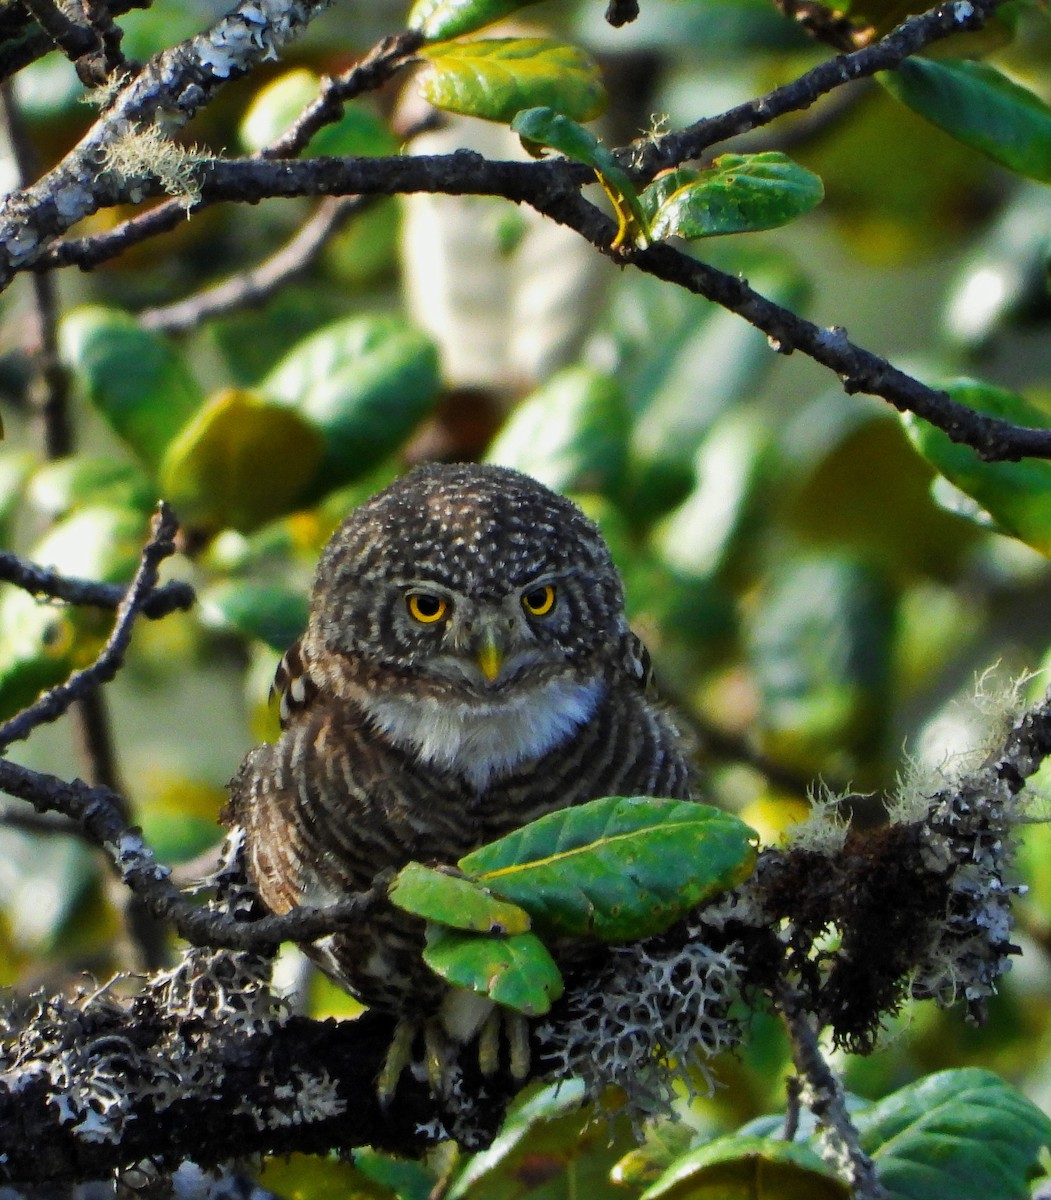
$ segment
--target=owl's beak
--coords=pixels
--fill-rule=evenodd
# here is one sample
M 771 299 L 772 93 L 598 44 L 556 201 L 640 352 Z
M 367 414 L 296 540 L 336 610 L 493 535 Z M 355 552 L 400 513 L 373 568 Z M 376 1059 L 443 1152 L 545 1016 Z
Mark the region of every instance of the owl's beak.
M 499 676 L 504 660 L 504 651 L 498 642 L 492 630 L 487 630 L 477 652 L 477 662 L 486 680 L 490 684 L 494 683 Z

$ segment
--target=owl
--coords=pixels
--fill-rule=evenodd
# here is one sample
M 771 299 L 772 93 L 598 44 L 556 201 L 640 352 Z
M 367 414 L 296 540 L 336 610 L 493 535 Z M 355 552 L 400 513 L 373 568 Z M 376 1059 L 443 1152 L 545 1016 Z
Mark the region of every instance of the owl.
M 325 905 L 369 886 L 379 871 L 408 863 L 453 864 L 464 854 L 552 811 L 608 795 L 646 795 L 689 798 L 690 770 L 681 732 L 650 692 L 647 653 L 627 625 L 621 580 L 598 529 L 575 504 L 521 473 L 500 467 L 462 464 L 418 467 L 355 509 L 330 539 L 317 568 L 307 630 L 285 655 L 276 675 L 283 731 L 278 741 L 251 750 L 232 784 L 226 823 L 242 831 L 249 875 L 263 902 L 276 914 L 300 904 Z M 472 1035 L 464 992 L 457 995 L 422 963 L 424 922 L 389 905 L 366 922 L 304 948 L 331 977 L 366 1004 L 413 1023 L 438 1021 L 458 1040 Z

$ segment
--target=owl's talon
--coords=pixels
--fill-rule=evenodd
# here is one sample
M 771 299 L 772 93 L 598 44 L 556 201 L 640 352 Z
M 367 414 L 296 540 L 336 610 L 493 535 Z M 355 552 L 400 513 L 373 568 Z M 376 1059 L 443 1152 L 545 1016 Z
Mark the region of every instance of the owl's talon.
M 499 1063 L 500 1031 L 499 1011 L 494 1009 L 489 1015 L 480 1029 L 478 1037 L 478 1058 L 479 1068 L 483 1076 L 487 1077 L 496 1073 Z
M 521 1083 L 528 1077 L 531 1064 L 531 1055 L 529 1039 L 529 1024 L 522 1014 L 508 1010 L 503 1013 L 510 1054 L 510 1071 L 513 1079 Z
M 417 1022 L 407 1019 L 400 1019 L 398 1023 L 384 1059 L 383 1065 L 377 1078 L 377 1094 L 381 1108 L 388 1108 L 393 1098 L 403 1071 L 411 1066 L 411 1054 L 418 1028 Z
M 449 1038 L 440 1018 L 431 1018 L 424 1023 L 424 1049 L 427 1080 L 433 1095 L 440 1098 L 447 1098 L 450 1086 L 450 1072 L 451 1050 Z

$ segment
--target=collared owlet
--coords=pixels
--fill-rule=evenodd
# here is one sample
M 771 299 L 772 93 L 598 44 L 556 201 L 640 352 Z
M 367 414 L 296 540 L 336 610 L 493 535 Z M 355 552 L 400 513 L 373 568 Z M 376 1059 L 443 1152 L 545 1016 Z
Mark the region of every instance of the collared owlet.
M 249 877 L 268 908 L 280 914 L 299 904 L 323 905 L 369 887 L 378 872 L 410 862 L 453 864 L 464 854 L 554 810 L 613 794 L 689 798 L 690 773 L 682 740 L 670 716 L 648 693 L 646 653 L 627 625 L 621 581 L 602 536 L 575 504 L 521 473 L 489 465 L 432 465 L 415 469 L 354 510 L 332 537 L 317 568 L 307 630 L 284 657 L 277 676 L 283 731 L 278 741 L 251 750 L 233 781 L 227 823 L 243 829 Z M 422 961 L 424 922 L 387 905 L 364 923 L 305 948 L 336 981 L 365 1003 L 419 1024 L 440 1015 L 451 991 Z

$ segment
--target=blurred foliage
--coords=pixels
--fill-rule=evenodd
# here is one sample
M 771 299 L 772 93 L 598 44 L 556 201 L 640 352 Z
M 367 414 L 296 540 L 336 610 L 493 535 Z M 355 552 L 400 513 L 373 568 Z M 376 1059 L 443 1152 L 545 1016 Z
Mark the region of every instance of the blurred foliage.
M 309 271 L 254 308 L 217 315 L 178 337 L 147 330 L 136 315 L 253 266 L 291 237 L 311 211 L 307 200 L 212 208 L 88 275 L 62 276 L 61 352 L 74 386 L 76 454 L 47 463 L 32 418 L 32 363 L 20 344 L 28 291 L 21 282 L 1 298 L 0 385 L 0 534 L 4 545 L 73 575 L 128 580 L 157 495 L 174 499 L 185 523 L 183 553 L 168 570 L 198 586 L 197 610 L 139 630 L 127 669 L 107 693 L 136 820 L 168 861 L 189 860 L 212 841 L 223 785 L 249 744 L 275 730 L 265 697 L 278 655 L 302 627 L 313 564 L 330 531 L 355 503 L 421 457 L 478 457 L 519 467 L 574 495 L 603 528 L 625 579 L 630 613 L 676 703 L 719 729 L 730 746 L 699 741 L 712 799 L 776 836 L 817 780 L 879 792 L 893 781 L 902 751 L 930 767 L 980 743 L 987 716 L 968 703 L 975 674 L 997 661 L 1006 677 L 1051 662 L 1051 491 L 1047 463 L 985 464 L 920 422 L 840 391 L 814 366 L 781 357 L 741 319 L 634 271 L 599 270 L 586 244 L 525 212 L 495 219 L 494 259 L 482 261 L 478 201 L 412 196 L 369 205 L 333 236 Z M 1051 47 L 1046 7 L 1016 0 L 979 36 L 958 34 L 896 76 L 841 92 L 728 147 L 715 167 L 659 180 L 644 207 L 604 150 L 667 123 L 675 128 L 788 81 L 827 54 L 762 0 L 644 0 L 638 23 L 612 32 L 595 3 L 417 0 L 410 20 L 432 40 L 459 38 L 511 13 L 515 24 L 470 41 L 430 44 L 424 69 L 352 104 L 306 153 L 382 155 L 401 146 L 426 97 L 447 111 L 510 120 L 519 108 L 556 104 L 541 140 L 591 164 L 631 239 L 651 220 L 701 242 L 706 259 L 821 323 L 849 325 L 852 337 L 976 408 L 1046 426 L 1051 398 L 1051 192 Z M 471 1159 L 405 1164 L 363 1151 L 353 1165 L 308 1157 L 267 1163 L 262 1182 L 284 1196 L 425 1197 L 440 1179 L 451 1197 L 661 1196 L 839 1194 L 805 1147 L 784 1147 L 744 1123 L 781 1105 L 788 1048 L 776 1022 L 759 1012 L 742 1053 L 711 1064 L 723 1088 L 680 1101 L 680 1132 L 651 1128 L 640 1151 L 622 1117 L 591 1123 L 572 1086 L 523 1095 L 494 1148 Z M 981 1073 L 942 1077 L 937 1104 L 977 1156 L 952 1196 L 1017 1195 L 1016 1180 L 987 1174 L 1004 1131 L 1040 1141 L 1051 1093 L 1051 833 L 1034 823 L 1020 855 L 1019 937 L 1026 951 L 980 1031 L 927 1004 L 900 1014 L 876 1055 L 841 1061 L 851 1088 L 879 1104 L 863 1121 L 871 1151 L 901 1134 L 934 1138 L 911 1086 L 924 1072 L 980 1066 L 999 1072 L 1018 1092 Z M 0 982 L 28 986 L 117 967 L 117 922 L 94 855 L 77 842 L 4 828 L 0 833 Z M 319 87 L 407 20 L 404 6 L 381 0 L 331 9 L 285 57 L 220 95 L 188 132 L 203 147 L 257 150 L 279 135 Z M 6 591 L 0 597 L 0 710 L 7 716 L 97 652 L 112 618 Z M 51 164 L 93 120 L 72 67 L 54 54 L 20 74 L 16 91 L 38 159 Z M 200 0 L 128 13 L 124 50 L 140 60 L 207 24 L 215 7 Z M 452 115 L 431 146 L 519 152 L 509 132 Z M 529 350 L 464 382 L 449 375 L 464 346 L 487 345 L 495 341 Z M 26 762 L 73 773 L 72 749 L 54 729 L 15 749 Z M 884 32 L 909 10 L 895 0 L 871 0 L 850 11 Z M 355 1008 L 318 979 L 304 1002 L 318 1014 Z M 745 737 L 781 770 L 775 783 L 732 748 Z M 482 290 L 476 312 L 446 303 L 461 276 Z M 94 214 L 75 233 L 109 230 L 132 208 Z M 724 1164 L 716 1137 L 745 1127 Z M 595 115 L 607 94 L 611 107 L 592 132 L 572 123 Z M 782 230 L 710 238 L 729 229 L 758 230 L 797 217 Z M 879 803 L 854 797 L 858 816 L 872 818 Z M 907 1178 L 893 1195 L 928 1195 Z M 777 1190 L 748 1190 L 761 1170 Z

